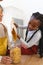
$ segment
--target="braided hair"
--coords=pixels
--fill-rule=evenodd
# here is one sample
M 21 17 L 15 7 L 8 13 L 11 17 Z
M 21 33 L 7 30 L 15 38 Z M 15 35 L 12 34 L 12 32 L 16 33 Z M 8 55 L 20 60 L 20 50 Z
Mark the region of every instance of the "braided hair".
M 35 13 L 33 13 L 32 16 L 36 19 L 40 21 L 39 31 L 40 29 L 41 31 L 41 39 L 39 41 L 39 53 L 41 58 L 43 55 L 43 14 L 42 14 L 38 12 Z
M 31 18 L 35 18 L 35 19 L 39 20 L 40 24 L 39 29 L 41 32 L 41 39 L 39 41 L 39 53 L 41 58 L 43 55 L 43 14 L 39 13 L 40 12 L 36 12 L 32 14 Z M 27 37 L 28 31 L 28 27 L 27 27 L 25 40 L 25 42 Z M 33 36 L 29 39 L 31 40 L 31 39 Z

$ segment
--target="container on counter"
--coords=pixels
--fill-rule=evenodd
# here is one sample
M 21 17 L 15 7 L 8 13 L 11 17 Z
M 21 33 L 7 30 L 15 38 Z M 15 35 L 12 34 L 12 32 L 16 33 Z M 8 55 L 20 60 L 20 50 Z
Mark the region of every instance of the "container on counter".
M 21 48 L 19 47 L 18 46 L 19 43 L 15 41 L 17 41 L 17 32 L 15 31 L 15 27 L 12 31 L 13 39 L 14 43 L 13 41 L 14 46 L 10 49 L 10 56 L 12 59 L 14 64 L 15 63 L 19 63 L 21 60 Z
M 15 63 L 19 63 L 21 60 L 21 49 L 19 47 L 15 47 L 11 49 L 10 52 L 10 56 L 12 59 L 14 64 Z

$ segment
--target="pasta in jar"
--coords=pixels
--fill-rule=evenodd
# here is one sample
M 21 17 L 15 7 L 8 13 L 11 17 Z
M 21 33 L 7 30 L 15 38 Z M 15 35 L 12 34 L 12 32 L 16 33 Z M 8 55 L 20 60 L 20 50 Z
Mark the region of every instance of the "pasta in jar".
M 10 55 L 14 63 L 19 63 L 21 59 L 21 49 L 18 47 L 13 48 L 10 52 Z

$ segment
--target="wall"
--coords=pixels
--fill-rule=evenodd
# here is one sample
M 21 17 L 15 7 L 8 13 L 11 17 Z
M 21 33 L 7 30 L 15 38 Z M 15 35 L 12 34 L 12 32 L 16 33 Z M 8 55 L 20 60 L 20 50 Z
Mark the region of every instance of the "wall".
M 11 36 L 10 30 L 11 32 L 11 23 L 13 18 L 19 20 L 22 20 L 22 22 L 21 26 L 23 23 L 23 11 L 22 11 L 19 9 L 12 6 L 7 6 L 9 7 L 4 7 L 4 12 L 3 13 L 4 17 L 3 15 L 3 21 L 2 21 L 7 28 L 8 32 L 9 38 L 10 39 L 12 35 Z M 19 21 L 19 22 L 18 24 L 18 20 L 17 22 L 18 25 L 21 21 Z M 16 22 L 15 19 L 14 21 Z M 22 35 L 23 37 L 23 34 Z
M 24 20 L 24 25 L 27 25 L 29 20 L 32 13 L 35 12 L 40 11 L 38 12 L 43 13 L 43 0 L 4 0 L 1 2 L 0 3 L 3 7 L 11 6 L 15 6 L 14 7 L 19 9 L 24 12 L 23 17 L 22 17 Z M 15 16 L 16 18 L 16 15 Z

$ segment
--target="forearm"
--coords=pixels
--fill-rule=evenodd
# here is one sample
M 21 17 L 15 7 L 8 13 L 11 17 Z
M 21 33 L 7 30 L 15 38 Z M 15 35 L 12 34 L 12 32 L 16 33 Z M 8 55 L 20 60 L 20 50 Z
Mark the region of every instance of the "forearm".
M 19 25 L 18 24 L 18 28 L 25 29 L 27 29 L 27 26 Z
M 14 23 L 13 24 L 17 27 L 15 28 L 27 29 L 27 26 L 21 25 Z
M 19 40 L 20 40 L 22 44 L 25 44 L 28 48 L 28 45 L 25 40 L 23 40 L 18 34 L 17 36 Z
M 23 44 L 27 46 L 27 48 L 29 48 L 28 44 L 24 39 L 20 38 L 21 44 Z
M 41 37 L 41 31 L 39 30 L 34 36 L 28 43 L 21 38 L 20 37 L 20 41 L 24 44 L 28 46 L 28 48 L 33 46 L 34 45 L 38 45 L 40 43 L 38 43 Z

